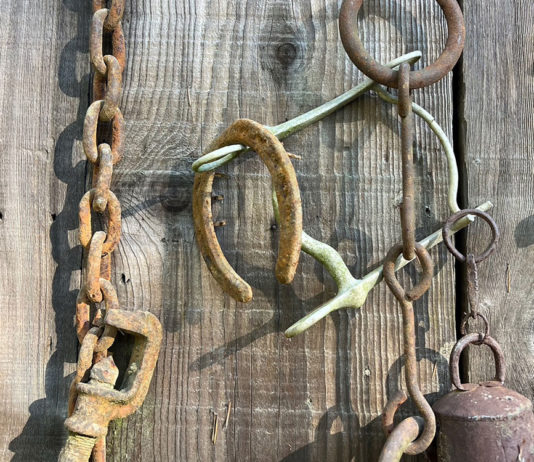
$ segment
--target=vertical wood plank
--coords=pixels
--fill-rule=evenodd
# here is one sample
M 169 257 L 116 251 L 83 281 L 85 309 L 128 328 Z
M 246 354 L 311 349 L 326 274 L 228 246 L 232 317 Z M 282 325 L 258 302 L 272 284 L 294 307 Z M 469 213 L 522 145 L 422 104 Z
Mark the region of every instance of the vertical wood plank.
M 25 0 L 8 0 L 2 3 L 0 19 L 0 142 L 2 153 L 0 157 L 0 308 L 2 317 L 0 375 L 0 459 L 17 461 L 56 460 L 65 436 L 62 422 L 66 413 L 68 387 L 74 367 L 77 346 L 72 324 L 81 257 L 77 236 L 77 204 L 84 190 L 85 164 L 80 142 L 88 90 L 87 33 L 90 16 L 90 5 L 72 0 L 38 3 Z
M 504 349 L 507 365 L 507 385 L 532 399 L 534 395 L 534 379 L 530 371 L 534 365 L 534 346 L 532 296 L 533 279 L 529 270 L 534 259 L 533 178 L 534 161 L 531 153 L 534 140 L 532 104 L 534 42 L 533 38 L 534 5 L 527 1 L 489 2 L 483 6 L 470 2 L 464 2 L 466 22 L 469 26 L 463 64 L 463 100 L 462 141 L 465 154 L 466 188 L 466 202 L 471 206 L 484 197 L 496 203 L 493 215 L 501 230 L 502 236 L 497 252 L 479 267 L 481 311 L 489 318 L 492 335 Z M 468 352 L 469 379 L 475 381 L 494 376 L 493 360 L 488 352 L 480 348 L 471 347 Z M 484 225 L 477 225 L 468 236 L 468 248 L 482 250 L 490 235 Z

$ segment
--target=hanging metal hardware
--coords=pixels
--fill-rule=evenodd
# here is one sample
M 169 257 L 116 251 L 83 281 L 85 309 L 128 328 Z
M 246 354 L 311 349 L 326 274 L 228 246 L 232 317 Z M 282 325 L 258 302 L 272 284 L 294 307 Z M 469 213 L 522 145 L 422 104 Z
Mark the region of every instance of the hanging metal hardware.
M 342 308 L 361 308 L 369 291 L 382 279 L 381 266 L 360 280 L 354 278 L 335 250 L 303 233 L 302 240 L 302 248 L 324 265 L 338 285 L 338 295 L 309 314 L 286 330 L 286 336 L 291 337 L 304 331 L 334 310 Z M 243 302 L 251 301 L 252 289 L 233 269 L 224 256 L 216 237 L 211 209 L 213 176 L 196 175 L 193 199 L 195 230 L 201 252 L 212 274 L 224 290 L 237 300 Z M 323 118 L 352 101 L 360 95 L 371 89 L 382 99 L 396 105 L 399 100 L 373 81 L 367 80 L 352 89 L 315 109 L 275 127 L 262 127 L 281 139 Z M 448 195 L 449 208 L 453 212 L 459 210 L 456 198 L 458 187 L 458 170 L 452 146 L 446 135 L 431 114 L 417 104 L 412 103 L 412 111 L 425 121 L 438 138 L 446 156 L 449 174 Z M 230 161 L 250 148 L 241 144 L 230 145 L 218 148 L 213 142 L 206 154 L 193 163 L 193 169 L 198 173 L 212 172 L 215 168 Z M 418 50 L 391 61 L 387 66 L 395 67 L 405 62 L 414 63 L 422 55 Z M 420 241 L 426 247 L 431 247 L 441 242 L 441 230 Z M 468 225 L 469 220 L 461 220 L 457 229 Z M 403 267 L 408 262 L 400 258 L 396 267 Z M 479 207 L 487 211 L 492 205 L 488 202 Z
M 97 439 L 106 436 L 109 422 L 114 419 L 126 417 L 135 411 L 142 403 L 148 390 L 159 352 L 162 335 L 161 325 L 155 316 L 147 312 L 129 312 L 121 310 L 107 312 L 104 322 L 105 326 L 128 333 L 136 338 L 124 385 L 120 390 L 113 389 L 119 373 L 111 356 L 104 358 L 90 368 L 88 383 L 81 381 L 81 374 L 86 375 L 87 371 L 78 373 L 75 386 L 77 397 L 70 417 L 64 422 L 69 432 L 69 440 L 60 457 L 60 461 L 81 461 L 80 453 L 86 454 L 88 444 L 95 444 Z M 85 339 L 81 346 L 84 351 L 83 357 L 87 358 L 96 350 L 98 331 L 94 332 L 88 339 L 89 345 L 85 346 Z M 74 444 L 77 441 L 84 441 L 81 445 Z
M 443 238 L 449 250 L 457 260 L 467 264 L 467 279 L 469 310 L 463 317 L 460 330 L 463 337 L 454 345 L 450 358 L 450 373 L 452 383 L 456 389 L 440 399 L 433 406 L 439 425 L 437 440 L 439 462 L 453 462 L 459 460 L 470 462 L 483 462 L 496 460 L 504 462 L 527 461 L 534 461 L 534 415 L 531 402 L 525 397 L 504 387 L 505 373 L 505 365 L 503 352 L 496 340 L 490 336 L 490 328 L 487 318 L 480 312 L 477 265 L 495 251 L 499 236 L 499 230 L 494 220 L 487 214 L 474 209 L 460 211 L 449 218 L 443 229 Z M 480 255 L 462 254 L 454 247 L 450 234 L 450 230 L 458 220 L 469 215 L 478 215 L 490 225 L 493 238 L 486 250 Z M 468 345 L 486 345 L 491 348 L 495 360 L 496 374 L 492 381 L 477 384 L 460 382 L 459 363 L 461 354 Z M 475 333 L 467 333 L 467 324 L 470 319 L 482 319 L 484 326 L 483 332 Z
M 336 250 L 327 244 L 315 239 L 303 231 L 302 236 L 302 251 L 311 256 L 325 268 L 337 285 L 338 291 L 334 297 L 312 311 L 288 328 L 285 332 L 286 337 L 290 338 L 302 333 L 334 311 L 344 308 L 361 308 L 365 302 L 369 293 L 383 278 L 383 265 L 379 266 L 360 279 L 354 278 L 342 258 Z M 417 243 L 428 250 L 442 243 L 442 229 L 434 232 Z M 468 216 L 457 221 L 450 229 L 450 233 L 454 234 L 472 223 L 474 217 Z M 398 271 L 411 262 L 399 255 L 394 266 L 395 271 Z M 275 218 L 278 222 L 278 206 L 275 193 L 272 199 Z M 492 206 L 490 201 L 479 206 L 478 210 L 489 210 Z
M 86 462 L 92 456 L 93 462 L 105 462 L 105 438 L 109 422 L 115 418 L 128 416 L 140 406 L 147 392 L 157 359 L 161 340 L 161 325 L 153 315 L 147 312 L 128 312 L 121 310 L 116 291 L 111 282 L 111 254 L 117 247 L 121 234 L 121 204 L 110 188 L 114 165 L 122 158 L 124 146 L 124 120 L 119 107 L 125 58 L 125 45 L 121 22 L 124 9 L 124 0 L 111 0 L 109 9 L 105 8 L 106 0 L 93 0 L 93 15 L 90 31 L 90 58 L 94 69 L 93 90 L 94 101 L 88 108 L 84 121 L 82 145 L 87 158 L 93 167 L 93 188 L 85 193 L 79 204 L 80 241 L 87 254 L 84 272 L 84 281 L 77 298 L 75 323 L 77 336 L 81 344 L 75 377 L 71 385 L 69 396 L 69 418 L 64 422 L 69 431 L 69 437 L 59 457 L 60 462 Z M 134 336 L 135 344 L 125 382 L 118 391 L 114 387 L 119 372 L 107 351 L 112 345 L 119 330 Z M 92 211 L 107 216 L 105 231 L 94 231 L 92 225 Z M 105 140 L 99 131 L 99 124 L 111 124 L 111 138 Z M 111 39 L 112 55 L 103 55 L 105 39 Z M 95 303 L 100 304 L 91 320 L 91 305 Z
M 445 229 L 432 235 L 417 243 L 415 237 L 415 199 L 413 153 L 413 112 L 421 116 L 438 136 L 447 156 L 449 167 L 449 183 L 448 204 L 453 213 L 459 211 L 456 196 L 458 184 L 457 166 L 451 144 L 431 115 L 412 102 L 410 90 L 435 83 L 450 71 L 461 54 L 465 38 L 465 33 L 462 13 L 455 0 L 438 0 L 447 20 L 449 35 L 445 49 L 437 61 L 420 71 L 410 71 L 410 64 L 416 60 L 400 58 L 386 66 L 379 65 L 368 55 L 357 35 L 356 16 L 364 0 L 343 0 L 340 18 L 340 31 L 345 49 L 355 64 L 374 81 L 367 81 L 330 102 L 276 127 L 264 127 L 280 139 L 318 120 L 351 101 L 365 90 L 372 89 L 384 100 L 397 105 L 401 124 L 401 142 L 403 193 L 401 213 L 402 242 L 391 249 L 384 262 L 383 268 L 378 268 L 360 280 L 354 278 L 337 252 L 329 246 L 312 238 L 302 230 L 302 249 L 322 263 L 338 285 L 338 295 L 290 327 L 285 333 L 289 337 L 302 332 L 332 311 L 344 307 L 361 307 L 371 289 L 383 277 L 403 310 L 404 355 L 406 362 L 406 382 L 409 394 L 422 417 L 410 417 L 395 426 L 394 417 L 397 410 L 407 399 L 406 393 L 400 392 L 387 404 L 383 417 L 383 426 L 388 437 L 380 457 L 383 462 L 398 461 L 404 453 L 414 455 L 425 451 L 433 440 L 436 430 L 436 420 L 432 409 L 418 387 L 415 348 L 415 325 L 413 302 L 424 295 L 431 285 L 433 273 L 433 262 L 425 247 L 432 247 L 457 230 L 473 221 L 475 215 L 485 217 L 484 211 L 492 207 L 491 203 L 485 203 L 474 212 L 460 216 Z M 215 150 L 204 155 L 193 164 L 193 169 L 198 172 L 210 171 L 230 161 L 250 148 L 258 149 L 250 143 L 240 141 L 243 144 L 212 146 Z M 419 259 L 423 268 L 422 278 L 416 286 L 408 290 L 402 288 L 395 276 L 397 270 L 415 258 Z M 212 229 L 211 204 L 211 183 L 195 200 L 205 208 L 205 220 Z M 279 194 L 272 193 L 275 216 L 279 221 Z M 398 98 L 392 95 L 377 84 L 377 82 L 398 89 Z M 492 344 L 488 332 L 479 340 Z M 476 275 L 475 261 L 470 257 L 468 261 Z M 485 319 L 479 312 L 472 315 Z
M 415 242 L 415 199 L 413 153 L 413 123 L 412 102 L 410 94 L 410 66 L 402 63 L 398 72 L 398 91 L 399 95 L 398 114 L 401 120 L 401 141 L 403 198 L 400 210 L 401 214 L 402 242 L 391 249 L 386 257 L 383 270 L 385 282 L 402 307 L 405 368 L 406 385 L 409 393 L 424 421 L 421 434 L 411 441 L 407 434 L 411 437 L 415 428 L 412 417 L 398 430 L 392 440 L 388 439 L 378 461 L 385 462 L 399 460 L 403 453 L 415 455 L 425 451 L 433 440 L 436 428 L 435 417 L 430 405 L 425 399 L 417 384 L 417 364 L 415 346 L 415 320 L 413 303 L 427 292 L 431 285 L 433 274 L 433 262 L 427 250 Z M 411 260 L 416 256 L 421 264 L 423 271 L 421 279 L 413 288 L 406 290 L 402 288 L 395 275 L 395 261 L 402 254 L 406 260 Z M 388 412 L 384 413 L 383 426 L 389 431 L 393 426 L 394 413 L 406 398 L 396 396 L 394 404 L 387 405 Z M 391 451 L 396 455 L 393 459 Z
M 391 248 L 384 264 L 384 279 L 402 307 L 403 318 L 404 352 L 406 363 L 405 375 L 408 391 L 424 421 L 421 434 L 411 441 L 419 422 L 411 418 L 389 437 L 379 459 L 384 462 L 399 460 L 403 453 L 414 455 L 425 451 L 433 440 L 436 428 L 435 417 L 429 404 L 424 398 L 417 385 L 417 372 L 415 352 L 415 324 L 412 302 L 420 297 L 429 289 L 432 278 L 432 262 L 427 250 L 416 244 L 415 233 L 415 203 L 413 153 L 413 116 L 410 90 L 427 86 L 439 81 L 451 70 L 461 55 L 465 39 L 465 30 L 462 12 L 456 0 L 437 0 L 445 15 L 449 34 L 445 49 L 437 60 L 422 70 L 412 71 L 407 63 L 402 64 L 396 72 L 376 62 L 365 49 L 358 35 L 357 16 L 364 0 L 344 0 L 341 7 L 339 21 L 340 35 L 345 49 L 349 57 L 362 72 L 379 83 L 398 89 L 398 112 L 401 122 L 400 138 L 401 142 L 403 193 L 401 212 L 402 243 Z M 421 281 L 413 288 L 408 291 L 403 290 L 394 274 L 395 262 L 401 252 L 406 260 L 412 260 L 415 253 L 423 267 L 423 275 Z M 391 430 L 395 411 L 405 398 L 397 396 L 394 404 L 389 404 L 386 408 L 384 427 Z
M 313 238 L 303 231 L 302 236 L 302 250 L 310 255 L 323 265 L 338 286 L 337 295 L 302 318 L 285 331 L 286 337 L 292 337 L 303 332 L 335 310 L 346 308 L 360 308 L 364 303 L 370 290 L 382 280 L 382 265 L 360 279 L 354 278 L 336 250 L 324 243 Z M 205 259 L 213 275 L 224 272 L 224 277 L 217 279 L 219 283 L 225 285 L 223 289 L 239 301 L 249 301 L 253 295 L 250 287 L 231 267 L 222 253 L 215 234 L 209 224 L 212 220 L 211 211 L 211 204 L 214 198 L 210 198 L 213 178 L 202 180 L 198 176 L 193 196 L 193 207 L 203 212 L 194 214 L 195 222 L 201 217 L 207 224 L 201 223 L 196 228 L 197 239 L 203 255 L 209 255 Z M 392 104 L 398 104 L 398 98 L 370 80 L 366 80 L 349 91 L 310 111 L 275 127 L 264 127 L 280 139 L 296 132 L 347 104 L 371 88 L 383 100 Z M 426 122 L 431 130 L 436 134 L 446 156 L 448 168 L 448 205 L 452 213 L 460 210 L 456 199 L 458 188 L 458 169 L 452 145 L 444 132 L 430 113 L 412 101 L 412 111 Z M 193 163 L 193 169 L 198 172 L 210 172 L 219 166 L 225 164 L 250 149 L 246 146 L 235 144 L 216 149 L 204 155 Z M 442 242 L 442 231 L 439 230 L 418 242 L 429 249 Z M 404 62 L 414 63 L 422 54 L 417 51 L 399 57 L 386 65 L 395 67 Z M 471 215 L 456 222 L 451 233 L 453 233 L 467 226 L 475 219 Z M 410 262 L 400 256 L 396 263 L 396 270 L 400 269 Z M 274 194 L 273 205 L 276 220 L 279 224 L 278 202 Z M 477 208 L 487 212 L 492 206 L 491 202 L 486 202 Z M 201 249 L 206 245 L 211 249 L 207 253 Z M 213 270 L 213 266 L 220 268 Z

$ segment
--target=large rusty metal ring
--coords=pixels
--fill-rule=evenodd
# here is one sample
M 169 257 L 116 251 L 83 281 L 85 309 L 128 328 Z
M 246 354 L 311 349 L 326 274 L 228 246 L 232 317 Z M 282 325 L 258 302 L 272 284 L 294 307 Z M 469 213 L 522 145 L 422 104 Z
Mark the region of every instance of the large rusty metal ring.
M 383 265 L 383 276 L 386 283 L 396 298 L 401 302 L 405 300 L 414 301 L 421 297 L 429 288 L 431 284 L 433 275 L 433 262 L 426 248 L 417 242 L 415 245 L 415 253 L 421 264 L 423 271 L 421 280 L 413 287 L 406 291 L 400 284 L 395 274 L 395 266 L 397 258 L 403 253 L 403 244 L 398 244 L 391 248 L 387 255 Z
M 340 9 L 339 22 L 340 35 L 344 47 L 350 59 L 361 71 L 374 81 L 391 88 L 398 88 L 398 79 L 397 72 L 380 64 L 369 55 L 358 35 L 357 17 L 364 0 L 344 0 Z M 440 80 L 454 67 L 462 52 L 465 40 L 465 28 L 463 14 L 456 0 L 436 0 L 443 11 L 448 27 L 448 36 L 445 49 L 436 61 L 421 70 L 410 72 L 410 88 L 414 89 L 428 86 Z
M 443 240 L 449 251 L 454 255 L 456 259 L 462 263 L 466 261 L 466 256 L 461 253 L 454 245 L 452 242 L 451 233 L 451 228 L 457 221 L 466 216 L 471 215 L 475 215 L 487 222 L 491 229 L 492 235 L 492 240 L 486 249 L 482 254 L 473 256 L 475 263 L 479 263 L 486 259 L 495 251 L 500 235 L 500 233 L 497 225 L 493 218 L 488 214 L 478 209 L 464 209 L 450 216 L 444 225 L 442 230 Z
M 480 336 L 484 334 L 472 333 L 461 338 L 455 345 L 451 353 L 450 360 L 450 370 L 451 380 L 453 384 L 458 390 L 467 391 L 468 389 L 461 383 L 459 371 L 459 361 L 461 354 L 466 347 L 471 344 L 483 344 L 490 347 L 494 356 L 496 368 L 496 375 L 494 380 L 502 384 L 504 383 L 506 369 L 503 352 L 496 340 L 489 336 L 487 336 L 480 341 Z
M 118 200 L 114 193 L 110 190 L 108 193 L 108 201 L 106 210 L 108 211 L 107 237 L 103 245 L 102 250 L 103 256 L 113 251 L 117 245 L 120 239 L 121 229 L 121 208 Z M 85 193 L 80 201 L 79 208 L 79 236 L 81 245 L 86 248 L 91 241 L 93 235 L 92 231 L 91 204 L 95 193 L 95 189 L 91 189 Z
M 300 255 L 302 235 L 302 212 L 300 192 L 294 168 L 282 144 L 266 127 L 252 120 L 241 119 L 236 121 L 218 138 L 209 147 L 208 152 L 232 144 L 244 144 L 256 151 L 269 170 L 280 208 L 280 233 L 278 253 L 275 274 L 281 284 L 290 284 L 294 278 Z M 196 238 L 202 255 L 210 271 L 223 290 L 238 301 L 247 302 L 252 299 L 252 291 L 249 285 L 235 272 L 226 259 L 219 245 L 213 224 L 211 206 L 214 171 L 195 174 L 193 197 L 193 214 Z

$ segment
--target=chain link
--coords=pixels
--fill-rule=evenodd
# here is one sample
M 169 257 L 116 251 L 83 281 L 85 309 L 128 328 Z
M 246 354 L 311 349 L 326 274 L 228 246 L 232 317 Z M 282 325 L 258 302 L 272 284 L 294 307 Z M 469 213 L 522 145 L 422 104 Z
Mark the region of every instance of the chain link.
M 112 346 L 117 332 L 117 328 L 103 324 L 104 312 L 121 309 L 116 291 L 111 281 L 111 254 L 121 239 L 121 208 L 120 203 L 110 188 L 114 165 L 122 158 L 124 122 L 119 106 L 122 90 L 122 75 L 125 63 L 125 44 L 121 21 L 124 11 L 124 0 L 112 0 L 108 9 L 105 0 L 92 0 L 93 12 L 89 37 L 90 59 L 94 71 L 93 86 L 93 101 L 87 110 L 84 121 L 82 145 L 86 156 L 93 167 L 93 188 L 85 193 L 79 204 L 79 239 L 87 254 L 84 272 L 84 281 L 77 297 L 76 306 L 75 328 L 81 346 L 78 359 L 76 374 L 71 386 L 69 396 L 69 416 L 73 412 L 77 397 L 77 384 L 87 379 L 89 369 L 97 362 L 107 356 L 107 350 Z M 97 439 L 92 455 L 92 461 L 105 462 L 105 436 Z M 103 214 L 106 218 L 105 231 L 92 231 L 92 212 Z M 105 42 L 111 40 L 111 54 L 104 55 Z M 104 139 L 110 129 L 99 131 L 106 124 L 111 126 L 111 139 Z M 100 304 L 91 319 L 91 303 Z
M 401 122 L 400 138 L 401 142 L 403 197 L 400 210 L 402 234 L 402 243 L 395 245 L 388 253 L 384 262 L 383 270 L 384 280 L 401 306 L 403 318 L 403 329 L 406 385 L 411 398 L 424 420 L 424 424 L 421 433 L 406 446 L 404 453 L 411 455 L 416 455 L 426 450 L 433 440 L 436 429 L 436 423 L 434 414 L 430 405 L 426 400 L 419 387 L 417 373 L 416 342 L 416 332 L 413 302 L 423 296 L 430 287 L 433 275 L 433 261 L 425 247 L 415 241 L 415 198 L 413 154 L 413 132 L 414 128 L 412 106 L 412 99 L 410 93 L 410 66 L 405 63 L 400 65 L 398 73 L 398 112 Z M 423 271 L 421 279 L 415 286 L 408 290 L 402 288 L 395 275 L 395 264 L 402 253 L 405 260 L 411 260 L 417 257 L 421 264 Z M 405 394 L 400 394 L 386 406 L 386 412 L 383 419 L 383 429 L 389 433 L 393 426 L 393 418 L 399 406 L 405 399 Z
M 484 325 L 484 332 L 479 335 L 479 344 L 481 344 L 489 337 L 490 331 L 489 323 L 486 317 L 479 311 L 479 295 L 478 264 L 487 259 L 495 250 L 500 237 L 500 233 L 497 225 L 493 218 L 485 212 L 475 209 L 465 209 L 457 212 L 448 218 L 443 228 L 443 240 L 446 246 L 451 253 L 459 262 L 466 263 L 467 277 L 467 295 L 469 307 L 469 311 L 464 313 L 460 328 L 460 333 L 467 336 L 467 330 L 469 319 L 475 320 L 480 319 Z M 470 252 L 465 255 L 460 252 L 454 245 L 451 238 L 451 228 L 458 220 L 467 216 L 477 216 L 482 219 L 489 225 L 492 234 L 492 238 L 487 248 L 483 253 L 476 255 Z

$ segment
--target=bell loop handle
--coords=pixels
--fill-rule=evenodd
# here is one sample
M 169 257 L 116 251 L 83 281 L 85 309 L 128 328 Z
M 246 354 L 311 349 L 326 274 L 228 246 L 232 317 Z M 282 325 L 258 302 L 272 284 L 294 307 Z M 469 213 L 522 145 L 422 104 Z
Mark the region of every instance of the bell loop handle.
M 464 336 L 456 343 L 451 353 L 450 360 L 450 369 L 451 381 L 456 388 L 461 391 L 468 391 L 468 389 L 461 383 L 459 371 L 459 361 L 461 354 L 466 347 L 471 344 L 480 345 L 484 344 L 491 348 L 495 360 L 496 372 L 495 381 L 499 382 L 501 385 L 504 384 L 506 368 L 502 349 L 495 339 L 488 335 L 476 333 L 472 333 Z

